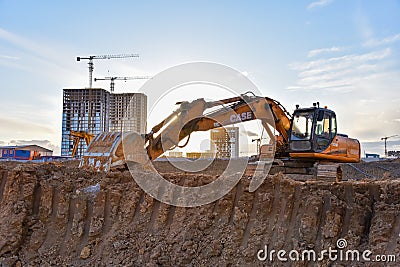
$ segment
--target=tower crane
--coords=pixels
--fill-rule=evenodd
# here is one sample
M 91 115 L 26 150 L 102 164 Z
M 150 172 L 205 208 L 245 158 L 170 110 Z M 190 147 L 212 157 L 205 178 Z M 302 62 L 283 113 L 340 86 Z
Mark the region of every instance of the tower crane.
M 394 135 L 390 136 L 386 136 L 381 138 L 381 140 L 384 140 L 385 151 L 385 155 L 386 157 L 388 156 L 387 149 L 387 140 L 394 137 L 396 137 L 399 135 Z
M 81 57 L 77 57 L 77 61 L 81 61 L 82 59 L 87 60 L 89 60 L 89 64 L 88 62 L 89 68 L 89 88 L 92 88 L 92 77 L 94 66 L 93 59 L 104 59 L 119 58 L 138 57 L 140 56 L 137 54 L 119 54 L 117 55 L 105 55 L 95 56 Z
M 95 82 L 99 80 L 110 80 L 110 91 L 113 92 L 115 87 L 115 80 L 126 80 L 143 79 L 149 79 L 152 77 L 150 76 L 134 76 L 132 77 L 110 77 L 98 78 L 94 78 L 94 80 Z

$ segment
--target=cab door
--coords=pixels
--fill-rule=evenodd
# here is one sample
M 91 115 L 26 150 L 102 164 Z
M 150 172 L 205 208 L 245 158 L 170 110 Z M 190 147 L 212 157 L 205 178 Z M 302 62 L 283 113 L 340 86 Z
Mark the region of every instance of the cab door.
M 328 110 L 319 109 L 316 115 L 316 121 L 314 133 L 314 138 L 313 147 L 315 152 L 321 152 L 323 151 L 329 153 L 330 151 L 330 145 L 335 137 L 337 132 L 336 125 L 336 117 L 334 113 Z

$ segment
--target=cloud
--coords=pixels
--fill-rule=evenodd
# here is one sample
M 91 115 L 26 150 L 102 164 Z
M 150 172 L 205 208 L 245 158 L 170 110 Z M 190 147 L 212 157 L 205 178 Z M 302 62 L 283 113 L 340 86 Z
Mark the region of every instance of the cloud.
M 7 136 L 11 136 L 22 133 L 39 134 L 48 133 L 52 134 L 55 132 L 54 129 L 50 128 L 50 127 L 35 123 L 34 123 L 28 120 L 30 119 L 25 120 L 4 118 L 0 117 L 0 125 L 5 126 L 0 128 L 0 135 Z
M 385 49 L 361 54 L 352 54 L 346 55 L 339 57 L 331 57 L 333 58 L 315 60 L 307 62 L 299 63 L 292 63 L 289 65 L 292 69 L 297 70 L 302 70 L 322 68 L 324 67 L 331 70 L 333 65 L 333 68 L 342 68 L 343 64 L 345 64 L 345 66 L 352 65 L 355 63 L 366 62 L 376 60 L 380 60 L 390 55 L 391 51 L 390 47 Z
M 354 19 L 355 25 L 358 30 L 358 31 L 362 38 L 366 39 L 366 40 L 371 38 L 374 34 L 373 28 L 371 25 L 370 19 L 369 18 L 367 12 L 366 13 L 360 4 L 356 9 L 354 16 Z
M 333 46 L 334 47 L 326 48 L 316 49 L 309 51 L 308 56 L 309 57 L 313 57 L 322 53 L 333 52 L 338 52 L 342 50 L 342 48 Z
M 242 131 L 243 135 L 245 135 L 249 137 L 257 137 L 260 135 L 256 133 L 251 131 L 243 131 L 243 133 Z
M 382 155 L 383 157 L 384 153 L 384 141 L 380 140 L 378 141 L 362 141 L 361 143 L 362 149 L 362 153 L 377 153 Z M 396 140 L 388 140 L 387 143 L 387 147 L 388 151 L 395 150 L 400 150 L 400 141 Z
M 20 58 L 15 56 L 3 55 L 0 54 L 0 59 L 13 60 L 19 60 Z
M 361 80 L 367 79 L 375 75 L 385 72 L 383 60 L 390 56 L 392 51 L 389 47 L 381 50 L 357 54 L 350 54 L 337 57 L 324 58 L 302 62 L 297 62 L 289 64 L 289 67 L 294 70 L 298 71 L 298 79 L 297 84 L 289 86 L 287 89 L 294 90 L 301 88 L 308 89 L 314 89 L 329 88 L 333 90 L 348 89 Z
M 386 45 L 394 43 L 398 41 L 400 41 L 400 34 L 396 34 L 396 35 L 389 36 L 382 39 L 378 40 L 374 38 L 371 38 L 362 44 L 364 45 L 362 46 L 371 47 Z
M 328 5 L 332 3 L 334 1 L 332 0 L 317 0 L 319 1 L 315 1 L 311 3 L 307 6 L 308 11 L 309 10 L 319 7 L 323 7 Z
M 44 75 L 48 78 L 51 77 L 55 82 L 60 82 L 60 77 L 64 77 L 65 80 L 77 79 L 84 76 L 76 72 L 76 64 L 74 60 L 71 60 L 75 57 L 64 44 L 52 43 L 45 43 L 23 37 L 8 31 L 0 27 L 0 40 L 4 40 L 5 42 L 18 56 L 0 55 L 0 64 L 9 67 Z M 23 59 L 23 63 L 17 63 L 17 59 Z M 59 52 L 63 50 L 63 54 Z
M 12 140 L 8 143 L 11 145 L 17 145 L 15 146 L 25 145 L 38 145 L 43 147 L 54 151 L 55 150 L 59 149 L 59 147 L 51 143 L 51 141 L 47 140 Z

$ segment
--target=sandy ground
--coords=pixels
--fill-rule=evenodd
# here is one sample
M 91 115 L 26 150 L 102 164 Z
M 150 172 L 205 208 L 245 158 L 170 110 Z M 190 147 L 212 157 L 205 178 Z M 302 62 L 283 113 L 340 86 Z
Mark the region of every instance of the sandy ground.
M 115 171 L 107 174 L 86 171 L 78 168 L 76 163 L 24 164 L 0 162 L 0 266 L 398 266 L 400 258 L 400 161 L 380 163 L 364 163 L 343 166 L 343 174 L 350 180 L 339 183 L 324 181 L 294 181 L 280 174 L 268 177 L 257 191 L 252 193 L 248 191 L 249 180 L 245 177 L 223 198 L 210 204 L 195 208 L 184 208 L 171 206 L 158 202 L 143 192 L 136 184 L 128 171 Z M 372 256 L 380 254 L 397 256 L 397 263 L 384 263 L 353 261 L 333 261 L 326 258 L 320 261 L 293 261 L 283 262 L 276 259 L 260 261 L 256 254 L 266 246 L 271 250 L 298 250 L 312 249 L 318 252 L 329 247 L 337 248 L 337 240 L 343 237 L 348 242 L 345 249 L 372 250 Z M 158 163 L 157 169 L 165 169 L 165 177 L 174 183 L 195 186 L 207 183 L 216 178 L 221 167 L 213 166 L 204 174 L 172 173 L 164 163 Z

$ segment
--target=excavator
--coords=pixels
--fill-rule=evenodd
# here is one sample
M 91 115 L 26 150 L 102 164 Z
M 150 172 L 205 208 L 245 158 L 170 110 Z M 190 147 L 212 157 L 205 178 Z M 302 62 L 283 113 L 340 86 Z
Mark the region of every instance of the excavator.
M 75 157 L 77 151 L 79 146 L 79 144 L 83 139 L 88 147 L 95 135 L 87 132 L 85 131 L 70 131 L 70 139 L 74 140 L 73 141 L 73 148 L 71 153 L 71 157 Z
M 315 165 L 322 163 L 355 163 L 360 161 L 360 144 L 358 140 L 350 138 L 346 135 L 338 133 L 336 116 L 335 112 L 325 107 L 320 107 L 318 103 L 314 103 L 313 107 L 305 108 L 296 107 L 292 115 L 277 101 L 268 97 L 256 96 L 251 91 L 241 95 L 217 101 L 206 101 L 202 98 L 191 101 L 178 102 L 179 107 L 169 116 L 151 129 L 149 133 L 142 135 L 134 133 L 112 132 L 99 134 L 94 137 L 81 161 L 81 166 L 93 168 L 99 171 L 106 171 L 124 165 L 128 161 L 134 161 L 145 164 L 146 161 L 153 161 L 159 157 L 165 152 L 178 146 L 182 140 L 186 139 L 184 146 L 188 143 L 191 133 L 199 131 L 207 131 L 211 129 L 258 119 L 272 140 L 268 150 L 276 162 L 275 172 L 281 171 L 286 172 L 296 171 L 301 174 L 315 174 Z M 123 153 L 129 149 L 136 149 L 138 153 Z M 271 128 L 280 134 L 276 135 Z M 274 172 L 274 168 L 270 170 Z

